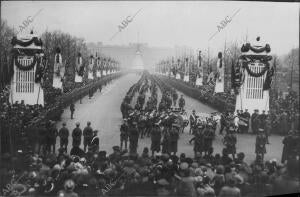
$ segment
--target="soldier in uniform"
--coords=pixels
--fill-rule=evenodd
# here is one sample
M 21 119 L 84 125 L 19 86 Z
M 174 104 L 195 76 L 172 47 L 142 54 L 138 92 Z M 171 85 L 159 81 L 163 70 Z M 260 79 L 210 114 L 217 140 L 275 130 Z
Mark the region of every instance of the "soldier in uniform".
M 52 152 L 51 151 L 51 148 L 53 148 L 53 153 L 55 153 L 55 150 L 56 138 L 58 134 L 58 132 L 54 124 L 54 122 L 50 121 L 49 120 L 47 127 L 47 131 L 46 140 L 47 148 L 46 148 L 48 153 Z
M 236 148 L 237 139 L 235 134 L 234 133 L 234 128 L 231 126 L 230 126 L 224 138 L 224 143 L 226 147 L 227 151 L 228 154 L 232 154 L 233 160 L 235 160 Z
M 158 152 L 160 151 L 161 139 L 161 130 L 158 122 L 154 124 L 154 128 L 152 129 L 151 136 L 151 146 L 152 156 L 154 156 L 154 153 L 155 151 Z
M 177 90 L 174 90 L 172 95 L 173 101 L 173 105 L 176 106 L 177 98 L 178 100 L 178 95 L 176 91 Z
M 161 145 L 162 143 L 162 153 L 169 153 L 168 150 L 169 140 L 170 136 L 168 128 L 165 126 L 164 125 L 163 132 L 163 139 Z
M 195 136 L 194 141 L 195 141 L 194 145 L 194 149 L 195 159 L 198 153 L 202 156 L 204 139 L 203 134 L 203 130 L 204 126 L 201 124 L 200 123 L 197 127 L 196 131 L 195 129 L 195 134 L 194 134 Z
M 181 111 L 184 109 L 185 103 L 185 98 L 184 100 L 183 96 L 182 94 L 179 100 L 179 107 Z
M 197 121 L 197 117 L 195 113 L 195 112 L 194 108 L 192 111 L 192 115 L 191 113 L 189 120 L 190 118 L 190 127 L 189 134 L 192 134 L 193 127 L 194 129 L 196 126 Z
M 253 114 L 252 114 L 251 118 L 252 132 L 255 134 L 259 133 L 258 132 L 258 118 L 259 116 L 258 111 L 259 110 L 255 109 Z
M 73 147 L 79 147 L 81 143 L 82 130 L 80 128 L 80 124 L 78 121 L 76 124 L 76 128 L 74 128 L 72 133 L 73 143 L 72 142 Z
M 129 126 L 129 143 L 130 143 L 129 145 L 130 153 L 137 153 L 138 141 L 139 135 L 137 127 L 137 122 L 134 120 Z
M 248 109 L 245 109 L 245 111 L 243 115 L 243 116 L 247 121 L 246 120 L 247 126 L 245 126 L 245 132 L 248 133 L 249 131 L 249 121 L 251 116 L 249 112 L 248 113 Z
M 204 138 L 204 153 L 206 156 L 209 150 L 212 146 L 212 142 L 214 137 L 214 130 L 212 128 L 212 123 L 209 122 L 207 125 L 207 129 L 206 127 L 203 132 Z
M 266 147 L 267 141 L 266 137 L 264 133 L 264 129 L 263 128 L 259 128 L 258 131 L 259 132 L 256 138 L 256 142 L 255 146 L 256 146 L 255 150 L 256 156 L 261 155 L 263 161 L 264 157 L 264 154 L 266 154 Z
M 86 151 L 87 146 L 89 146 L 93 137 L 93 130 L 91 126 L 91 121 L 90 123 L 88 120 L 87 125 L 84 129 L 83 131 L 84 141 L 84 151 Z
M 75 106 L 73 102 L 72 101 L 70 107 L 71 115 L 71 119 L 73 119 L 74 112 L 75 110 Z
M 123 149 L 123 142 L 126 150 L 127 149 L 128 135 L 128 124 L 127 119 L 123 119 L 124 121 L 120 128 L 120 147 L 122 151 Z
M 60 141 L 60 148 L 64 148 L 66 151 L 67 153 L 68 139 L 69 135 L 69 131 L 67 127 L 66 129 L 66 124 L 64 121 L 63 125 L 64 126 L 60 129 L 58 135 L 59 133 Z
M 175 156 L 176 155 L 178 147 L 179 131 L 179 125 L 177 124 L 172 124 L 172 127 L 169 134 L 170 134 L 169 139 L 168 151 L 171 155 L 172 152 Z

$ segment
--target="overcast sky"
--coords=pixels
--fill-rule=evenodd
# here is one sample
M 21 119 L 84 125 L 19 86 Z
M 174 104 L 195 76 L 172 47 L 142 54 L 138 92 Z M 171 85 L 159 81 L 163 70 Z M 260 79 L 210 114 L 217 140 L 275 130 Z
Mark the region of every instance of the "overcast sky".
M 22 23 L 28 16 L 32 16 L 38 13 L 32 22 L 24 32 L 29 32 L 32 27 L 38 35 L 47 30 L 60 30 L 75 36 L 82 37 L 88 42 L 102 42 L 105 44 L 116 44 L 120 45 L 138 41 L 146 42 L 151 46 L 173 47 L 176 45 L 185 45 L 197 49 L 205 50 L 209 46 L 212 51 L 221 51 L 226 39 L 227 42 L 236 41 L 241 44 L 245 38 L 248 31 L 248 40 L 252 41 L 259 35 L 264 40 L 271 45 L 272 52 L 281 55 L 286 53 L 292 48 L 299 47 L 299 3 L 254 2 L 227 2 L 216 1 L 210 2 L 182 1 L 150 2 L 152 1 L 140 2 L 123 2 L 109 1 L 99 2 L 95 1 L 87 2 L 73 1 L 62 2 L 56 1 L 30 2 L 20 1 L 1 1 L 1 15 L 2 19 L 6 19 L 9 25 L 17 30 Z M 111 40 L 109 39 L 118 31 L 118 27 L 127 16 L 132 16 L 140 10 L 140 11 L 127 26 Z M 218 32 L 218 26 L 222 20 L 229 19 L 235 12 L 236 14 L 226 26 Z

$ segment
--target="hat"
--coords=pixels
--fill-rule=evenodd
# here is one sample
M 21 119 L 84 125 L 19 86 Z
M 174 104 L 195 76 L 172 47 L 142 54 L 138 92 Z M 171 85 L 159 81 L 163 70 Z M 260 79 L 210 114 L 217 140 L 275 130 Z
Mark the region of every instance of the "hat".
M 176 127 L 179 128 L 181 126 L 178 124 L 174 123 L 173 122 L 172 127 Z
M 189 169 L 187 168 L 189 167 L 188 163 L 184 162 L 183 161 L 180 165 L 180 169 L 183 170 Z
M 78 122 L 76 122 L 76 126 L 79 126 L 81 124 Z
M 192 111 L 193 112 L 195 112 L 194 108 Z
M 163 186 L 169 185 L 169 182 L 165 179 L 160 179 L 156 182 L 160 185 Z
M 120 151 L 120 147 L 118 146 L 114 146 L 112 147 L 114 151 Z
M 66 126 L 66 122 L 62 122 L 64 123 L 61 125 Z
M 89 121 L 88 120 L 87 125 L 90 125 L 92 123 Z
M 66 180 L 64 185 L 64 189 L 67 191 L 73 191 L 75 187 L 75 184 L 73 180 L 69 179 L 70 180 Z

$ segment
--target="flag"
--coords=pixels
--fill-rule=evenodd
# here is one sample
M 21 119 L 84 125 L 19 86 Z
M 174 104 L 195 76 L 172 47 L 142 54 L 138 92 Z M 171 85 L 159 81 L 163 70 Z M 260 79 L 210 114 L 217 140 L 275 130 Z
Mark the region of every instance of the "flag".
M 218 55 L 217 67 L 216 82 L 215 89 L 215 93 L 225 92 L 224 91 L 224 63 L 222 59 L 222 54 L 220 51 Z

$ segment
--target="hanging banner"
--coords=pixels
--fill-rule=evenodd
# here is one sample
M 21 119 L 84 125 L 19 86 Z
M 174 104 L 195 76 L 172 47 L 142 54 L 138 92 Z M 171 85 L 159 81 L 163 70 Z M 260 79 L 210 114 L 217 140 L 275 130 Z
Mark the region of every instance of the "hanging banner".
M 60 48 L 57 48 L 56 51 L 54 65 L 53 82 L 53 87 L 56 88 L 62 89 L 63 85 L 64 76 L 65 72 L 65 66 L 63 65 L 61 53 Z
M 201 51 L 199 51 L 197 65 L 197 69 L 196 84 L 198 86 L 202 86 L 203 84 L 203 68 L 201 64 Z
M 80 53 L 78 53 L 76 60 L 75 75 L 75 83 L 80 83 L 82 82 L 82 78 L 84 71 L 84 67 L 82 62 L 82 58 Z
M 216 82 L 215 87 L 215 91 L 213 92 L 217 93 L 224 92 L 224 63 L 222 59 L 222 54 L 220 51 L 218 55 L 217 67 Z
M 88 67 L 88 79 L 89 79 L 93 80 L 94 78 L 93 74 L 94 62 L 94 58 L 92 54 L 90 57 L 90 59 Z
M 185 71 L 184 74 L 185 72 L 184 76 L 184 80 L 185 82 L 189 82 L 189 69 L 188 58 L 186 58 L 185 61 L 185 65 L 184 69 L 185 67 Z

